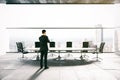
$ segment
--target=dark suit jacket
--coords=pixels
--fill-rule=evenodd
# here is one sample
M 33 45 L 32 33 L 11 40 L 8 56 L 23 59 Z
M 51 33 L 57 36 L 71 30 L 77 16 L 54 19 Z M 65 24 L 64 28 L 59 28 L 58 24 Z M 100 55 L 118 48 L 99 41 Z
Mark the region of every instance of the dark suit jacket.
M 40 51 L 44 51 L 48 50 L 48 47 L 47 43 L 51 41 L 49 39 L 48 36 L 44 35 L 43 35 L 39 37 L 40 45 Z

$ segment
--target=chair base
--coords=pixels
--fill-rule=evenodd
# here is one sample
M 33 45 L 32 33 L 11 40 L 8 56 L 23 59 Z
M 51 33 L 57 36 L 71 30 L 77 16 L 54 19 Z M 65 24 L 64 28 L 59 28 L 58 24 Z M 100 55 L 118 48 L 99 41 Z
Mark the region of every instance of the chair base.
M 54 60 L 61 60 L 62 58 L 59 54 L 58 57 Z
M 83 58 L 89 58 L 88 54 L 87 56 L 85 52 L 83 56 L 82 54 Z
M 48 56 L 51 57 L 58 56 L 56 55 L 53 53 L 52 53 Z
M 22 52 L 22 58 L 24 58 L 24 54 Z
M 39 55 L 37 55 L 36 58 L 37 61 L 41 60 L 40 59 Z
M 100 61 L 104 59 L 101 59 L 103 58 L 97 57 L 92 58 L 95 59 L 95 60 L 100 62 Z
M 69 53 L 63 56 L 65 57 L 62 57 L 66 60 L 68 58 L 72 58 L 70 57 L 74 58 L 72 54 Z
M 72 54 L 69 54 L 65 55 L 65 57 L 73 57 L 73 55 Z

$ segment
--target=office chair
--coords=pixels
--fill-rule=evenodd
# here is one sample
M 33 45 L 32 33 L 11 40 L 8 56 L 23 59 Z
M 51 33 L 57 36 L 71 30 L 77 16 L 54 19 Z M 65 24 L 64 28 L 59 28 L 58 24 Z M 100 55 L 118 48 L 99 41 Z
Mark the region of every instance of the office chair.
M 88 48 L 89 46 L 89 42 L 86 41 L 82 43 L 82 47 L 84 48 Z M 83 58 L 90 57 L 86 55 L 87 52 L 88 54 L 88 50 L 84 50 L 80 52 L 85 54 L 82 56 L 85 57 Z M 82 55 L 82 54 L 81 53 L 81 55 Z
M 100 61 L 101 58 L 101 60 L 103 59 L 98 56 L 99 53 L 103 53 L 103 49 L 104 49 L 105 42 L 101 42 L 100 47 L 96 49 L 95 54 L 96 52 L 96 57 L 95 57 L 97 61 Z
M 40 48 L 40 42 L 35 42 L 35 48 Z
M 72 42 L 68 41 L 70 42 L 66 42 L 66 48 L 72 48 Z M 67 50 L 65 51 L 69 53 L 68 54 L 64 56 L 69 57 L 74 55 L 69 54 L 72 53 L 72 50 Z
M 35 42 L 35 48 L 40 48 L 40 42 Z M 39 52 L 41 51 L 35 51 L 37 54 L 36 60 L 39 60 Z
M 88 48 L 89 46 L 89 42 L 83 42 L 82 48 L 83 47 L 84 48 Z M 83 50 L 82 52 L 87 52 L 85 53 L 89 52 L 87 50 Z
M 49 48 L 50 47 L 51 48 L 55 48 L 55 42 L 50 42 Z M 53 57 L 55 55 L 52 53 L 56 52 L 53 50 L 48 51 L 53 54 L 49 55 Z
M 27 54 L 29 52 L 25 51 L 25 47 L 24 49 L 23 44 L 22 42 L 16 42 L 18 52 L 21 52 L 22 54 L 22 58 L 24 58 L 24 54 Z
M 66 42 L 66 47 L 68 48 L 72 48 L 72 42 Z M 72 50 L 68 50 L 65 52 L 72 52 Z
M 55 42 L 50 42 L 50 46 L 51 48 L 55 48 Z

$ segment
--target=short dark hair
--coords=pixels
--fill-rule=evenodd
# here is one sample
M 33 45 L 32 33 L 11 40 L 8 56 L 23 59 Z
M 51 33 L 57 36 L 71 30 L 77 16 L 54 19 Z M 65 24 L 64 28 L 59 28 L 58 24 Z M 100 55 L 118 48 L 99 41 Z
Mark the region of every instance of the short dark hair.
M 46 31 L 47 30 L 42 30 L 42 33 L 45 33 Z

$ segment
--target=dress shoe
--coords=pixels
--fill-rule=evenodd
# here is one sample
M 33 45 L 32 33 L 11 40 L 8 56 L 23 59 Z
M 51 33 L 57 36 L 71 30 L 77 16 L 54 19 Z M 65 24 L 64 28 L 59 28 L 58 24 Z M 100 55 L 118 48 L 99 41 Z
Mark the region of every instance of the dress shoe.
M 39 67 L 42 69 L 43 67 L 44 66 Z
M 45 67 L 44 69 L 49 69 L 49 67 Z

